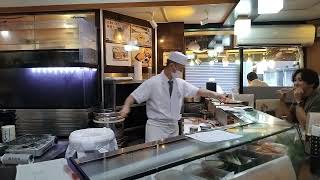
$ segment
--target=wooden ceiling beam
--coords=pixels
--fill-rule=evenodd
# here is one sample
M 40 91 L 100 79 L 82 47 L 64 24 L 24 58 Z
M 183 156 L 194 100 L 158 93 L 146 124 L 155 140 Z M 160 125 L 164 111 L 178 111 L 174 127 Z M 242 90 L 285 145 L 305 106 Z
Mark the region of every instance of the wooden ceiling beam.
M 42 12 L 63 11 L 79 10 L 96 9 L 120 8 L 139 7 L 146 7 L 169 6 L 188 6 L 192 5 L 211 4 L 237 3 L 240 0 L 184 0 L 178 1 L 180 0 L 172 1 L 167 1 L 163 0 L 165 1 L 149 2 L 137 2 L 109 3 L 105 3 L 83 4 L 74 4 L 58 5 L 36 6 L 14 7 L 1 7 L 0 10 L 0 14 L 26 13 L 31 12 Z

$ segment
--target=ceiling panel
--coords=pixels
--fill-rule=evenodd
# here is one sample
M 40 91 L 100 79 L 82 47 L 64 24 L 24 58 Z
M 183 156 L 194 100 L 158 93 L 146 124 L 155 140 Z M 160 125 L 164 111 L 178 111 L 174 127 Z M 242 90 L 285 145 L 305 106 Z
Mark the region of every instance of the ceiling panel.
M 284 3 L 284 8 L 279 13 L 275 14 L 270 14 L 258 15 L 258 17 L 253 21 L 257 22 L 278 21 L 303 21 L 316 19 L 320 18 L 320 0 L 285 0 Z
M 139 7 L 135 8 L 119 8 L 107 9 L 107 10 L 121 14 L 137 18 L 147 20 L 151 20 L 152 18 L 152 12 L 154 13 L 154 17 L 153 17 L 156 22 L 165 22 L 165 21 L 161 13 L 161 8 L 159 7 L 147 7 L 149 8 L 142 7 Z
M 187 24 L 197 24 L 201 22 L 199 21 L 207 17 L 206 11 L 208 11 L 208 23 L 223 23 L 224 18 L 228 15 L 232 8 L 234 4 L 232 3 L 226 3 L 224 4 L 213 4 L 205 5 L 183 6 L 175 6 L 159 7 L 137 8 L 119 8 L 107 9 L 109 10 L 118 13 L 138 18 L 146 20 L 151 20 L 152 16 L 151 15 L 153 11 L 154 15 L 154 20 L 159 23 L 167 22 L 166 21 L 164 16 L 166 16 L 168 22 L 183 22 Z M 160 9 L 163 8 L 163 10 Z

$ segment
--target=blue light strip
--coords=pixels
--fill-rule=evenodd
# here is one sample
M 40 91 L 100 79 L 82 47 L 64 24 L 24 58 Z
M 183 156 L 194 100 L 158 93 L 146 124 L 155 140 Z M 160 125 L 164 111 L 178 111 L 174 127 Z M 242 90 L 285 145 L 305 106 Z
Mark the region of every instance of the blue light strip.
M 35 74 L 66 74 L 75 73 L 83 71 L 97 71 L 97 69 L 96 68 L 78 67 L 43 67 L 41 68 L 30 68 L 30 71 Z

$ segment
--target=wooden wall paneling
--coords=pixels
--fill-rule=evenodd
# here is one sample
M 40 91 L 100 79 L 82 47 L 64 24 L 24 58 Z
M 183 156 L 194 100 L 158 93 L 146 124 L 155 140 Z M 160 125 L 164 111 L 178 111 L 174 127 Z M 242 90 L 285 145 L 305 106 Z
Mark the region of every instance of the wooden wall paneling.
M 319 75 L 320 73 L 320 38 L 316 38 L 314 44 L 311 46 L 306 48 L 306 67 L 312 69 L 318 73 Z
M 163 66 L 163 52 L 178 51 L 185 52 L 184 31 L 184 23 L 182 22 L 176 22 L 172 23 L 164 23 L 158 24 L 158 73 L 162 72 Z M 161 38 L 164 42 L 160 42 Z

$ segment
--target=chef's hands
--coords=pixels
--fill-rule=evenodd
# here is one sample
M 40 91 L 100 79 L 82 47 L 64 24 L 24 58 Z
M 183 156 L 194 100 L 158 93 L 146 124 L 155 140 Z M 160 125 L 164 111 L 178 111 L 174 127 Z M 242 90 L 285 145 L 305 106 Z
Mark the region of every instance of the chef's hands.
M 218 94 L 216 98 L 222 103 L 224 103 L 230 101 L 230 99 L 223 94 Z
M 124 105 L 121 110 L 120 112 L 119 112 L 121 117 L 126 118 L 130 112 L 130 108 L 131 107 Z

